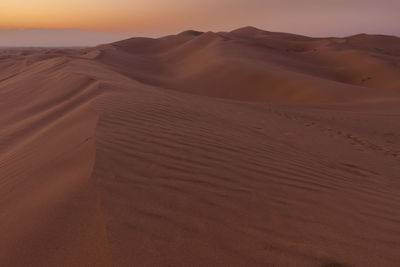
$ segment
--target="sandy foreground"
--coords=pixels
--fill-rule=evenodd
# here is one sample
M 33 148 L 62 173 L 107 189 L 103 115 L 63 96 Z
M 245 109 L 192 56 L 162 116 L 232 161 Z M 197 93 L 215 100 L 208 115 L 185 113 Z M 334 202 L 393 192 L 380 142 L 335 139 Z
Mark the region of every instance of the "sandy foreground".
M 228 33 L 203 33 L 191 31 L 158 39 L 136 38 L 88 49 L 11 50 L 0 54 L 0 266 L 347 266 L 400 266 L 400 37 L 358 35 L 347 38 L 311 38 L 289 34 L 267 32 L 248 27 Z

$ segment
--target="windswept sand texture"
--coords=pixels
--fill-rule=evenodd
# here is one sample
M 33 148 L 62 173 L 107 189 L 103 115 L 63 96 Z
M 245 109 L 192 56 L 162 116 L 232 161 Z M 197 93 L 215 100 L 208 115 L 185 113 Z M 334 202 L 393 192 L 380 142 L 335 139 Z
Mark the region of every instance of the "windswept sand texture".
M 12 50 L 0 54 L 0 266 L 332 266 L 399 266 L 400 258 L 400 38 L 384 36 L 359 35 L 346 38 L 311 38 L 289 34 L 267 32 L 252 28 L 244 28 L 228 33 L 203 33 L 191 31 L 158 39 L 136 38 L 88 49 Z

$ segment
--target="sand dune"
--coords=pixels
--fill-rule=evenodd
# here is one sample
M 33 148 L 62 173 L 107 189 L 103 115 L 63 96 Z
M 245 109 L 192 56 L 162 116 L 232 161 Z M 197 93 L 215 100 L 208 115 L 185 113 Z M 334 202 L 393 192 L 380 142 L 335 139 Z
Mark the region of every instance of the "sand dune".
M 312 38 L 290 34 L 268 32 L 248 27 L 229 32 L 205 33 L 190 31 L 157 39 L 137 38 L 86 49 L 7 50 L 0 54 L 0 265 L 5 266 L 396 266 L 400 260 L 400 55 L 400 38 L 385 36 L 359 35 L 346 38 Z
M 399 62 L 400 52 L 396 47 L 399 43 L 398 38 L 374 36 L 356 36 L 345 38 L 316 39 L 288 34 L 266 32 L 252 28 L 245 28 L 228 33 L 200 33 L 185 32 L 181 34 L 158 39 L 135 38 L 100 48 L 102 53 L 97 59 L 120 73 L 139 81 L 156 86 L 203 95 L 251 101 L 298 102 L 334 102 L 359 101 L 378 98 L 392 98 L 400 91 L 399 72 Z M 371 47 L 366 47 L 363 43 L 369 43 Z M 390 45 L 385 45 L 385 37 Z M 364 38 L 368 41 L 358 40 Z

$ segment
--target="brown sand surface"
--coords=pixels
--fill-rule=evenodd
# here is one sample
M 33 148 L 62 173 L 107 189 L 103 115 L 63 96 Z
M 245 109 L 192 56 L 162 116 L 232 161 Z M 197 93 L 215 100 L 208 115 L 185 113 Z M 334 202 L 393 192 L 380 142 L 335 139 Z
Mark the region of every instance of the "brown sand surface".
M 0 266 L 399 266 L 400 258 L 400 37 L 361 35 L 344 38 L 312 38 L 290 34 L 268 32 L 248 27 L 228 33 L 203 33 L 192 31 L 157 39 L 137 38 L 86 49 L 6 50 L 0 56 Z

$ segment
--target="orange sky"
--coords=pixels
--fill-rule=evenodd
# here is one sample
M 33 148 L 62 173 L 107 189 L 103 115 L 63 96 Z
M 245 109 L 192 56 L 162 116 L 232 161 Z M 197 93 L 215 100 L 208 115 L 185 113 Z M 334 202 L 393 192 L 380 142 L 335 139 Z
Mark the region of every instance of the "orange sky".
M 314 36 L 348 35 L 362 32 L 400 35 L 399 25 L 400 1 L 396 0 L 201 0 L 63 0 L 0 0 L 0 39 L 2 30 L 9 29 L 72 29 L 135 35 L 156 36 L 174 33 L 188 29 L 207 30 L 229 30 L 248 25 L 254 26 L 268 30 L 290 32 Z
M 205 0 L 201 1 L 167 0 L 130 1 L 126 0 L 40 0 L 26 0 L 22 1 L 14 0 L 0 0 L 0 28 L 5 29 L 16 29 L 33 28 L 80 29 L 101 31 L 124 32 L 147 31 L 153 33 L 171 30 L 180 25 L 187 25 L 193 27 L 207 25 L 211 26 L 214 23 L 218 24 L 226 19 L 225 15 L 220 13 L 222 7 L 228 6 L 232 16 L 236 16 L 240 15 L 234 0 L 233 1 L 223 0 L 215 1 Z

